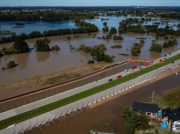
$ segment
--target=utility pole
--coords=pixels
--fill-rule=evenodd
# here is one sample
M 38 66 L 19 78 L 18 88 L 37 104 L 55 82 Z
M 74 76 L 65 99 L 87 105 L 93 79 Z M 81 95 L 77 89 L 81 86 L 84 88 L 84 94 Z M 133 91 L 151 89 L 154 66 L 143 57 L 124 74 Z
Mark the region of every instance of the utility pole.
M 152 103 L 154 99 L 154 90 L 152 93 Z

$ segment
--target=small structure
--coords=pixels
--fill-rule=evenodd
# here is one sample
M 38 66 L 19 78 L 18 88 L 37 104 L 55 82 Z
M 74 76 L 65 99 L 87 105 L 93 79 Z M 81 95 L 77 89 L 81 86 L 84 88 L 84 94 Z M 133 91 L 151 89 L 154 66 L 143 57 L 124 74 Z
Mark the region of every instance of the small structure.
M 157 116 L 158 109 L 158 105 L 154 104 L 143 103 L 139 102 L 133 102 L 133 110 L 138 111 L 142 111 L 146 113 L 146 115 L 150 116 L 151 117 L 156 118 Z

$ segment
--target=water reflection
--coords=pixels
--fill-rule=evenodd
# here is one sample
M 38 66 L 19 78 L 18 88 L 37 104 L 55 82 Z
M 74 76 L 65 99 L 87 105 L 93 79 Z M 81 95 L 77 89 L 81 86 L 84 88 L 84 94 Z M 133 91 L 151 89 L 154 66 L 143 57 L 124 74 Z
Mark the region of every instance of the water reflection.
M 48 60 L 50 56 L 50 53 L 52 52 L 36 52 L 36 55 L 38 62 L 42 62 Z

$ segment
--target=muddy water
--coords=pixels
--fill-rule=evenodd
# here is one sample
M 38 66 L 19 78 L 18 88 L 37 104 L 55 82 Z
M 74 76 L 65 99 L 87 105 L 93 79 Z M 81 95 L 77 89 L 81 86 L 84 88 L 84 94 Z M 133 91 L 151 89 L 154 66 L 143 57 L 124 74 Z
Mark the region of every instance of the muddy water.
M 162 53 L 161 54 L 152 52 L 149 52 L 149 48 L 152 41 L 155 37 L 153 35 L 131 34 L 125 34 L 124 36 L 123 34 L 124 39 L 123 41 L 103 40 L 95 38 L 85 38 L 73 39 L 69 41 L 57 38 L 51 40 L 50 46 L 57 45 L 61 48 L 61 50 L 57 52 L 35 52 L 34 48 L 30 53 L 21 54 L 7 55 L 3 57 L 0 58 L 0 68 L 5 67 L 7 63 L 11 60 L 13 60 L 18 64 L 20 64 L 16 67 L 11 69 L 4 70 L 0 69 L 0 84 L 4 84 L 5 83 L 18 81 L 37 76 L 45 75 L 53 73 L 67 69 L 79 66 L 87 65 L 88 60 L 92 59 L 91 58 L 89 54 L 77 51 L 78 50 L 71 50 L 69 49 L 69 45 L 73 45 L 74 47 L 78 48 L 80 44 L 85 44 L 89 46 L 92 46 L 97 45 L 102 43 L 106 44 L 107 48 L 107 49 L 106 53 L 112 56 L 115 56 L 114 61 L 115 62 L 123 61 L 123 60 L 131 58 L 138 59 L 142 59 L 157 58 L 176 49 L 180 47 L 180 45 L 167 49 L 164 49 Z M 134 42 L 139 42 L 139 39 L 135 39 L 138 37 L 145 37 L 147 38 L 139 56 L 135 57 L 131 56 L 127 56 L 127 57 L 119 55 L 118 53 L 126 53 L 130 54 L 130 49 Z M 112 45 L 116 45 L 119 44 L 123 46 L 121 49 L 112 49 L 111 47 Z M 30 48 L 33 48 L 35 42 L 30 42 L 29 44 Z M 159 39 L 158 42 L 162 44 L 164 41 L 163 39 Z M 9 45 L 3 45 L 0 47 L 7 47 L 11 45 Z M 178 41 L 180 41 L 180 38 L 178 38 Z
M 110 101 L 91 109 L 86 110 L 66 119 L 48 127 L 49 128 L 42 129 L 38 132 L 35 134 L 47 134 L 51 133 L 70 134 L 89 134 L 90 130 L 97 131 L 111 132 L 112 131 L 116 132 L 118 134 L 122 134 L 123 130 L 123 118 L 121 117 L 122 107 L 125 106 L 129 106 L 131 105 L 133 101 L 144 101 L 151 100 L 151 97 L 153 90 L 155 94 L 159 94 L 165 91 L 175 88 L 180 87 L 180 84 L 177 82 L 180 81 L 180 75 L 177 75 L 177 77 L 174 73 L 173 75 L 145 86 L 138 89 L 125 94 L 115 99 Z

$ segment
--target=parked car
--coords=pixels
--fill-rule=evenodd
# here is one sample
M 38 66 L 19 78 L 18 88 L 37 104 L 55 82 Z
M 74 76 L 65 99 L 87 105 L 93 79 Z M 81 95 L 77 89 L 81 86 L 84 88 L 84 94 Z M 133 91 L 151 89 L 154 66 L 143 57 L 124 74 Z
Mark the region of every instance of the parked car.
M 121 78 L 123 76 L 119 75 L 118 74 L 117 78 Z
M 114 79 L 109 79 L 109 81 L 112 81 Z

